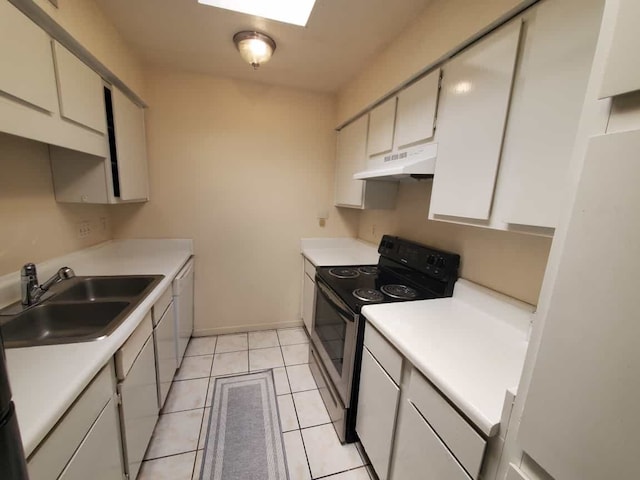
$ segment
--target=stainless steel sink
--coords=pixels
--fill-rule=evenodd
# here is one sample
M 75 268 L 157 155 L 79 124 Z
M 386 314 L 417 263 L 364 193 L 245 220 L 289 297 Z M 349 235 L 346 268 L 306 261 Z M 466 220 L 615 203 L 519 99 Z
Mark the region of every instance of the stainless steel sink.
M 5 348 L 12 348 L 92 341 L 106 337 L 114 331 L 153 289 L 162 279 L 164 275 L 149 275 L 147 276 L 119 276 L 77 277 L 59 284 L 52 290 L 53 296 L 37 305 L 27 308 L 16 315 L 0 318 Z
M 153 276 L 110 276 L 106 277 L 78 277 L 68 282 L 65 289 L 49 300 L 52 302 L 77 301 L 84 301 L 93 302 L 104 299 L 137 297 L 143 293 L 151 284 L 156 284 L 157 277 Z

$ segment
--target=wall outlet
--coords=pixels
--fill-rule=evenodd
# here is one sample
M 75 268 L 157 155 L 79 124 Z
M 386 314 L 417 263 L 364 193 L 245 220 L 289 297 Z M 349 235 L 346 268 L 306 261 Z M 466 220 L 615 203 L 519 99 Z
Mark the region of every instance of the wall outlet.
M 91 225 L 89 221 L 82 221 L 77 224 L 77 226 L 78 238 L 82 238 L 81 239 L 89 237 L 91 234 Z

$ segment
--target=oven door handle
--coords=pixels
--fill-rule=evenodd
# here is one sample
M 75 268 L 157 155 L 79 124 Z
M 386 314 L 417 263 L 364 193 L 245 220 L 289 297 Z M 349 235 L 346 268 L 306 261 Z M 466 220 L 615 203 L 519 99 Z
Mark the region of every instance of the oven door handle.
M 320 280 L 316 279 L 316 284 L 320 292 L 331 305 L 337 310 L 341 317 L 350 322 L 355 322 L 355 314 L 351 312 L 346 304 L 326 286 Z

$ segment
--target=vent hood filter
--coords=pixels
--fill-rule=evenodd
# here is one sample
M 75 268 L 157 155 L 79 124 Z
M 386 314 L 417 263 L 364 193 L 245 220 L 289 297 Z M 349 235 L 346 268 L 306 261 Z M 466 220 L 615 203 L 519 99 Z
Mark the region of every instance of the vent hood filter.
M 397 152 L 378 156 L 368 160 L 366 170 L 354 174 L 353 178 L 359 180 L 401 180 L 409 177 L 412 175 L 433 175 L 435 170 L 435 165 L 437 154 L 437 143 L 430 143 L 402 149 Z

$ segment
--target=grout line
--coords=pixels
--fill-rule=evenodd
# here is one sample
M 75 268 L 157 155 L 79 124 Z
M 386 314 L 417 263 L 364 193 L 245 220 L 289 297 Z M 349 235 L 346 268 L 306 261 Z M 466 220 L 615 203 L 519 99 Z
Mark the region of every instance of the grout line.
M 194 450 L 189 450 L 184 452 L 176 453 L 148 459 L 144 459 L 143 462 L 152 462 L 154 461 L 177 456 L 195 452 L 197 453 L 198 449 Z

